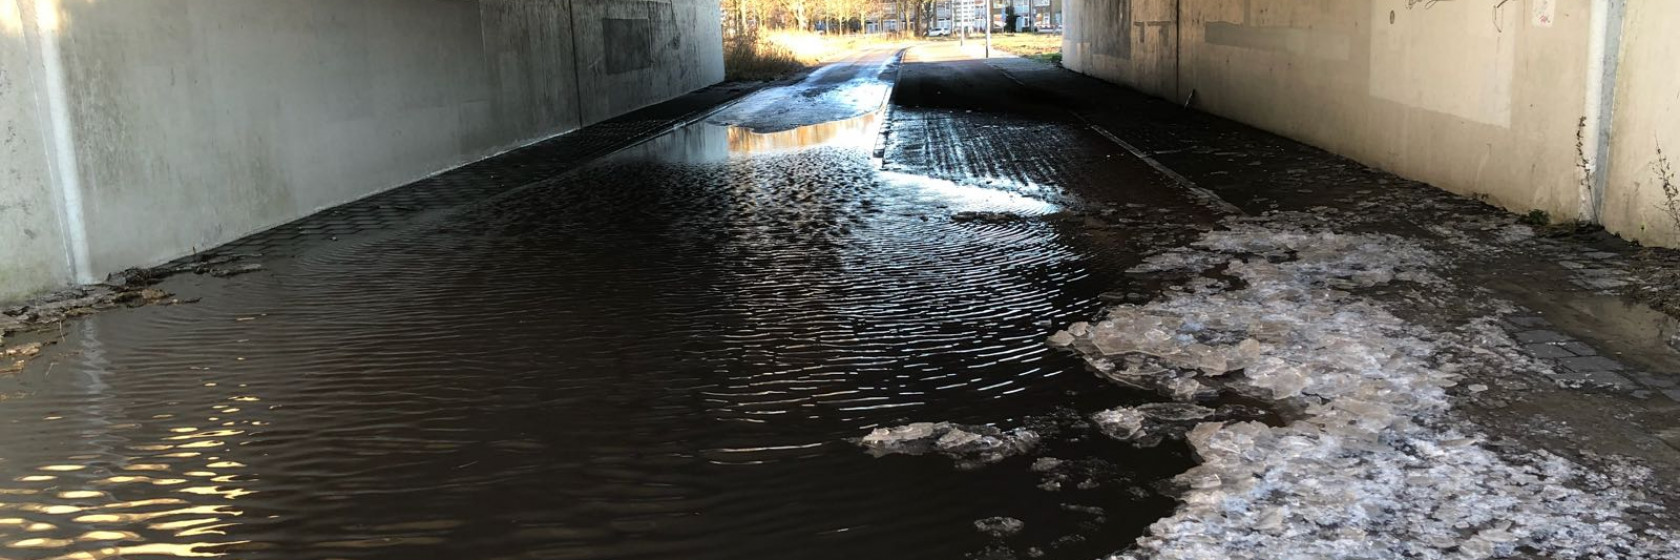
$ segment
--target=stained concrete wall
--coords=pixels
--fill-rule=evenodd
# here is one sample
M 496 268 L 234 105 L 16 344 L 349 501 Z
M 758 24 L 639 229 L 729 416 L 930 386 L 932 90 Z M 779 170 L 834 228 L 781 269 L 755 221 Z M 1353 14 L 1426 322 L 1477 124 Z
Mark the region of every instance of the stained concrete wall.
M 0 301 L 18 298 L 43 287 L 59 285 L 71 281 L 66 241 L 62 235 L 55 192 L 52 188 L 51 164 L 44 124 L 47 116 L 36 98 L 38 65 L 24 35 L 26 16 L 16 0 L 0 0 Z
M 583 112 L 586 122 L 596 122 L 666 98 L 666 84 L 707 84 L 721 81 L 723 75 L 722 40 L 718 2 L 676 2 L 633 0 L 576 0 L 579 37 L 600 37 L 596 40 L 579 42 L 578 55 Z
M 1607 227 L 1626 235 L 1680 247 L 1680 199 L 1671 199 L 1663 189 L 1664 182 L 1674 186 L 1680 179 L 1680 70 L 1675 69 L 1680 57 L 1680 34 L 1674 33 L 1673 24 L 1680 21 L 1680 2 L 1644 0 L 1629 3 L 1624 30 L 1613 120 L 1610 176 L 1604 204 L 1606 216 L 1618 217 L 1613 221 L 1607 220 Z
M 0 0 L 19 16 L 0 31 L 0 65 L 13 82 L 0 91 L 0 119 L 48 130 L 19 132 L 28 139 L 61 134 L 72 139 L 71 150 L 55 152 L 32 140 L 7 143 L 7 172 L 29 176 L 0 187 L 0 299 L 64 284 L 69 276 L 86 282 L 127 267 L 155 264 L 546 137 L 587 125 L 721 81 L 723 75 L 718 0 L 297 0 L 283 3 L 266 0 Z M 42 174 L 57 153 L 71 153 L 70 182 Z M 59 237 L 85 231 L 85 257 L 77 267 L 73 241 L 68 258 Z M 52 192 L 81 196 L 72 212 L 54 212 Z M 26 247 L 10 233 L 25 230 L 47 233 Z M 67 116 L 60 124 L 39 115 L 56 104 Z M 8 199 L 28 202 L 25 212 L 6 211 Z M 43 224 L 60 213 L 63 225 Z M 60 73 L 38 70 L 56 63 Z M 36 73 L 20 72 L 34 60 Z
M 1621 44 L 1628 61 L 1620 66 L 1623 105 L 1616 106 L 1616 127 L 1607 148 L 1614 157 L 1598 157 L 1592 137 L 1600 128 L 1581 124 L 1598 101 L 1589 79 L 1601 70 L 1591 64 L 1594 40 L 1593 0 L 1545 0 L 1422 2 L 1403 0 L 1075 0 L 1070 2 L 1063 60 L 1068 68 L 1180 102 L 1194 92 L 1198 108 L 1285 135 L 1396 173 L 1490 201 L 1515 211 L 1544 210 L 1556 219 L 1588 219 L 1641 241 L 1676 243 L 1678 225 L 1657 226 L 1650 212 L 1649 186 L 1635 192 L 1624 158 L 1651 160 L 1652 150 L 1622 147 L 1635 132 L 1621 125 L 1632 120 L 1649 129 L 1674 130 L 1676 115 L 1669 109 L 1667 122 L 1649 120 L 1645 113 L 1669 108 L 1674 101 L 1674 73 L 1663 69 L 1672 63 L 1676 41 L 1661 28 L 1680 11 L 1668 2 L 1638 2 L 1627 20 L 1651 38 L 1630 36 Z M 1595 201 L 1591 169 L 1609 169 L 1609 181 L 1596 188 L 1603 203 Z M 1577 133 L 1588 140 L 1577 146 Z

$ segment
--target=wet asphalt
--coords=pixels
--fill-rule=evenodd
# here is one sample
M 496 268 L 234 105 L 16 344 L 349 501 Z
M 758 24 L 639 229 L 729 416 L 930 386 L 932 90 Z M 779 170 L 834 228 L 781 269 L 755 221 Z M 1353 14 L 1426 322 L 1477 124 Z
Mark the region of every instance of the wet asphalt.
M 117 310 L 70 323 L 46 354 L 0 387 L 0 558 L 832 558 L 1095 557 L 1123 548 L 1174 506 L 1162 482 L 1192 464 L 1181 445 L 1139 450 L 1098 437 L 1080 418 L 1100 409 L 1154 398 L 1098 381 L 1076 357 L 1048 350 L 1042 340 L 1059 326 L 1093 317 L 1114 294 L 1151 287 L 1123 272 L 1151 250 L 1183 243 L 1221 216 L 1040 94 L 981 61 L 883 51 L 853 58 L 801 82 L 761 91 L 702 121 L 541 179 L 518 179 L 547 160 L 526 154 L 490 160 L 423 192 L 475 192 L 417 212 L 399 203 L 380 207 L 378 232 L 329 226 L 242 245 L 265 270 L 228 279 L 178 275 L 160 286 L 198 303 Z M 1034 427 L 1050 436 L 1036 455 L 965 470 L 940 456 L 871 457 L 850 441 L 876 427 L 916 420 Z M 995 515 L 1022 519 L 1026 530 L 1005 538 L 980 533 L 973 522 Z M 1037 456 L 1067 460 L 1060 470 L 1032 469 Z M 971 212 L 994 212 L 1004 220 L 963 220 Z

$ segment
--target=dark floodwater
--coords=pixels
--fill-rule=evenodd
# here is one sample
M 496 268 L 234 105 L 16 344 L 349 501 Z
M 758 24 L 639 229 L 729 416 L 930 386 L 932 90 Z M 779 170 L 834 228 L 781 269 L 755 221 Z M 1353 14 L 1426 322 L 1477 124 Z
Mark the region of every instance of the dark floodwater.
M 1054 327 L 1093 316 L 1121 268 L 1043 218 L 1003 224 L 951 221 L 954 211 L 1001 210 L 1039 217 L 1062 210 L 1052 201 L 879 170 L 870 157 L 880 116 L 869 116 L 764 136 L 705 124 L 689 127 L 558 180 L 516 191 L 390 235 L 347 240 L 267 262 L 271 271 L 222 280 L 179 277 L 167 286 L 202 303 L 111 312 L 73 323 L 62 344 L 6 385 L 0 405 L 0 557 L 457 558 L 960 558 L 1005 545 L 1021 557 L 1036 546 L 1053 558 L 1089 558 L 1121 548 L 1173 505 L 1146 489 L 1189 463 L 1181 450 L 1135 451 L 1073 429 L 1053 439 L 1041 455 L 1082 460 L 1061 491 L 1045 491 L 1027 456 L 969 471 L 940 456 L 872 458 L 847 441 L 878 425 L 944 420 L 1012 427 L 1065 406 L 1086 413 L 1136 398 L 1089 375 L 1075 358 L 1046 350 L 1041 341 Z M 1025 533 L 999 541 L 975 531 L 974 519 L 1006 515 L 1026 521 Z M 1100 506 L 1102 516 L 1066 506 Z

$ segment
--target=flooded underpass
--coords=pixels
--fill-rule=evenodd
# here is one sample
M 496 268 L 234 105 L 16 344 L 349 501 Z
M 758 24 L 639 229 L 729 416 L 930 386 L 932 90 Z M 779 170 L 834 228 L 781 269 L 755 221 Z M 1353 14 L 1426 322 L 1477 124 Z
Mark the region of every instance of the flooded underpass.
M 1675 319 L 1609 289 L 1640 286 L 1630 267 L 1644 252 L 1602 233 L 1561 236 L 1497 208 L 1031 60 L 981 57 L 949 43 L 860 51 L 791 85 L 722 85 L 263 231 L 206 252 L 0 312 L 0 559 L 201 558 L 882 558 L 1203 560 L 1297 558 L 1678 558 L 1680 356 Z
M 1124 548 L 1175 504 L 1163 482 L 1193 464 L 1182 443 L 1140 449 L 1104 438 L 1082 419 L 1103 408 L 1153 399 L 1097 378 L 1076 355 L 1048 349 L 1045 336 L 1070 323 L 1094 317 L 1140 256 L 1129 229 L 1092 227 L 1094 202 L 1054 185 L 947 179 L 963 172 L 881 171 L 882 126 L 895 115 L 877 103 L 856 116 L 769 132 L 696 122 L 556 179 L 529 185 L 383 235 L 355 237 L 264 260 L 265 271 L 229 279 L 177 276 L 163 286 L 200 302 L 114 311 L 71 323 L 48 355 L 5 383 L 0 409 L 0 558 L 825 558 L 1096 557 Z M 871 457 L 856 442 L 873 428 L 921 421 L 1035 428 L 1045 437 L 1032 454 L 967 466 L 937 455 Z M 996 516 L 1025 522 L 1019 533 L 978 531 L 976 521 Z

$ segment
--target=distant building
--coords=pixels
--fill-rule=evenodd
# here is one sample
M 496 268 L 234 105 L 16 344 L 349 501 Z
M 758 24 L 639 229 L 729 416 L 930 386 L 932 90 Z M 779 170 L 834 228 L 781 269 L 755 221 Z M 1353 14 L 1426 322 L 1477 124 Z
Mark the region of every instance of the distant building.
M 1063 5 L 1065 0 L 991 0 L 993 29 L 1014 32 L 1036 31 L 1043 32 L 1060 32 L 1063 28 Z M 1015 17 L 1014 21 L 1006 21 L 1012 5 Z
M 885 32 L 896 32 L 909 29 L 909 14 L 900 10 L 900 2 L 889 0 L 885 0 L 876 3 L 874 10 L 869 14 L 865 24 L 865 30 L 870 33 Z
M 1060 32 L 1063 28 L 1063 0 L 940 0 L 934 4 L 934 10 L 927 17 L 929 35 L 940 36 L 958 33 L 965 29 L 976 33 L 984 31 L 985 22 L 989 20 L 994 31 L 1017 31 Z M 1010 22 L 1005 21 L 1012 5 L 1016 16 L 1012 28 Z M 898 18 L 908 27 L 908 14 Z M 883 5 L 897 5 L 885 1 Z

